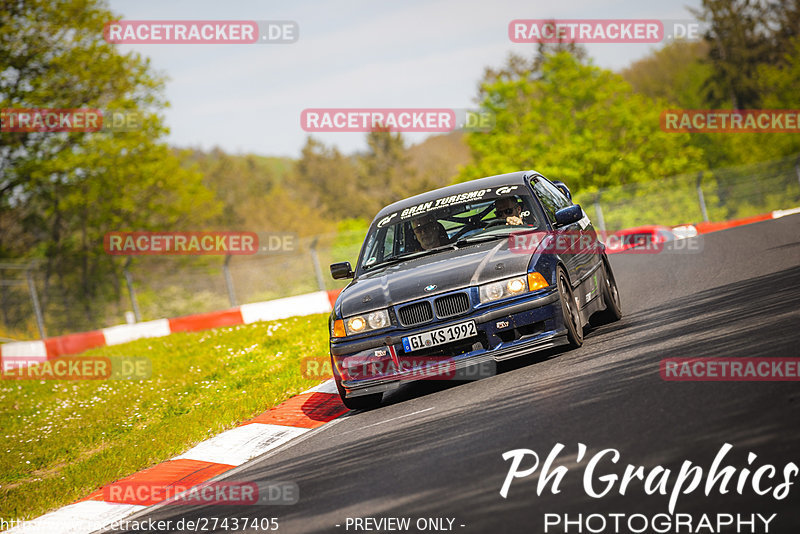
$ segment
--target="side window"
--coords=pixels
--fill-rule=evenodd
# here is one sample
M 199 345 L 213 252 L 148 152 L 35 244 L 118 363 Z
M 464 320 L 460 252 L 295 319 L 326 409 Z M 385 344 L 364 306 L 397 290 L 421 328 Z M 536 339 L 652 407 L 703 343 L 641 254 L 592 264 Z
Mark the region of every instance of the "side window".
M 396 225 L 389 227 L 386 232 L 383 245 L 383 251 L 380 259 L 381 261 L 385 258 L 393 254 L 393 250 L 395 239 L 394 240 Z
M 560 209 L 573 205 L 563 194 L 559 189 L 544 179 L 539 179 L 533 178 L 531 184 L 547 215 L 551 222 L 555 222 L 555 212 Z
M 366 247 L 366 253 L 363 259 L 363 265 L 367 267 L 371 265 L 384 260 L 384 258 L 389 257 L 393 252 L 395 230 L 395 226 L 382 229 L 373 234 Z

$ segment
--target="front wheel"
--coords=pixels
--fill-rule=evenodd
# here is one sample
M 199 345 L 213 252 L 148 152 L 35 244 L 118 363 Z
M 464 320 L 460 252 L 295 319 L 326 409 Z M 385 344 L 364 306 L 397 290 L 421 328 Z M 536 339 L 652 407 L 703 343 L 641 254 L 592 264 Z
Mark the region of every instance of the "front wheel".
M 579 311 L 569 282 L 562 268 L 558 267 L 557 282 L 561 305 L 563 318 L 567 331 L 567 338 L 571 348 L 577 348 L 583 345 L 583 326 Z
M 374 408 L 380 405 L 383 394 L 379 393 L 366 395 L 355 397 L 346 398 L 346 392 L 344 388 L 341 384 L 341 379 L 332 361 L 332 366 L 334 375 L 334 379 L 339 395 L 344 406 L 351 410 L 366 410 Z
M 622 317 L 620 297 L 612 269 L 607 259 L 607 257 L 603 256 L 604 280 L 602 291 L 603 299 L 605 306 L 605 310 L 596 314 L 596 320 L 593 320 L 593 324 L 598 325 L 606 324 L 617 321 Z
M 355 397 L 346 398 L 340 392 L 340 396 L 343 404 L 350 410 L 367 410 L 375 408 L 380 405 L 382 397 L 382 393 L 372 394 Z

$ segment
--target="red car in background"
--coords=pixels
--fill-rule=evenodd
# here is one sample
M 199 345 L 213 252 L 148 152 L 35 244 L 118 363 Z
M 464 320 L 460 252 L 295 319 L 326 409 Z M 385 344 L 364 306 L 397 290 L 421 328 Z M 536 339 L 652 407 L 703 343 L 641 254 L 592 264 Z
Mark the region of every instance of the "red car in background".
M 607 254 L 611 254 L 629 251 L 632 253 L 656 253 L 660 252 L 664 244 L 677 239 L 675 234 L 670 227 L 659 225 L 647 225 L 621 230 L 607 236 L 605 242 L 607 249 Z

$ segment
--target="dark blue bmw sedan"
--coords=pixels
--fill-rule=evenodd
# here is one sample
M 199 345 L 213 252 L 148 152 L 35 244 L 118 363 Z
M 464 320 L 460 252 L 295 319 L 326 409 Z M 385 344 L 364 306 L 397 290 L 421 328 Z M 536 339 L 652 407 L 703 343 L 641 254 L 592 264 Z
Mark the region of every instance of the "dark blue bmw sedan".
M 334 279 L 353 278 L 338 297 L 330 318 L 330 349 L 335 382 L 345 405 L 353 410 L 378 406 L 384 392 L 397 388 L 403 381 L 454 376 L 461 370 L 490 362 L 504 360 L 559 345 L 581 346 L 584 326 L 590 321 L 609 322 L 622 317 L 615 279 L 603 248 L 590 221 L 563 183 L 550 181 L 535 171 L 524 171 L 475 180 L 418 195 L 387 206 L 372 221 L 354 271 L 349 261 L 330 265 Z

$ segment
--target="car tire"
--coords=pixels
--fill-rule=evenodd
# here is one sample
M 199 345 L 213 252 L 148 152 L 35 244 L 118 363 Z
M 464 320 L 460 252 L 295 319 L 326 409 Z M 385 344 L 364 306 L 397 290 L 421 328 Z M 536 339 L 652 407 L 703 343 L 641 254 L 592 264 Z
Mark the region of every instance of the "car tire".
M 606 256 L 604 254 L 603 258 L 604 280 L 602 291 L 603 300 L 605 305 L 605 310 L 596 313 L 592 323 L 597 326 L 614 322 L 620 320 L 622 316 L 621 304 L 618 290 L 613 272 Z
M 341 400 L 345 407 L 351 410 L 366 410 L 378 407 L 381 402 L 383 394 L 379 393 L 366 395 L 355 397 L 346 398 L 346 392 L 341 383 L 341 379 L 334 365 L 332 366 L 334 375 L 334 380 Z
M 579 311 L 568 279 L 563 269 L 560 266 L 557 271 L 557 282 L 562 311 L 562 315 L 567 332 L 567 339 L 571 348 L 577 348 L 583 345 L 583 326 Z
M 376 408 L 380 405 L 382 397 L 382 393 L 372 394 L 355 397 L 347 398 L 340 394 L 342 402 L 349 410 L 367 410 Z

